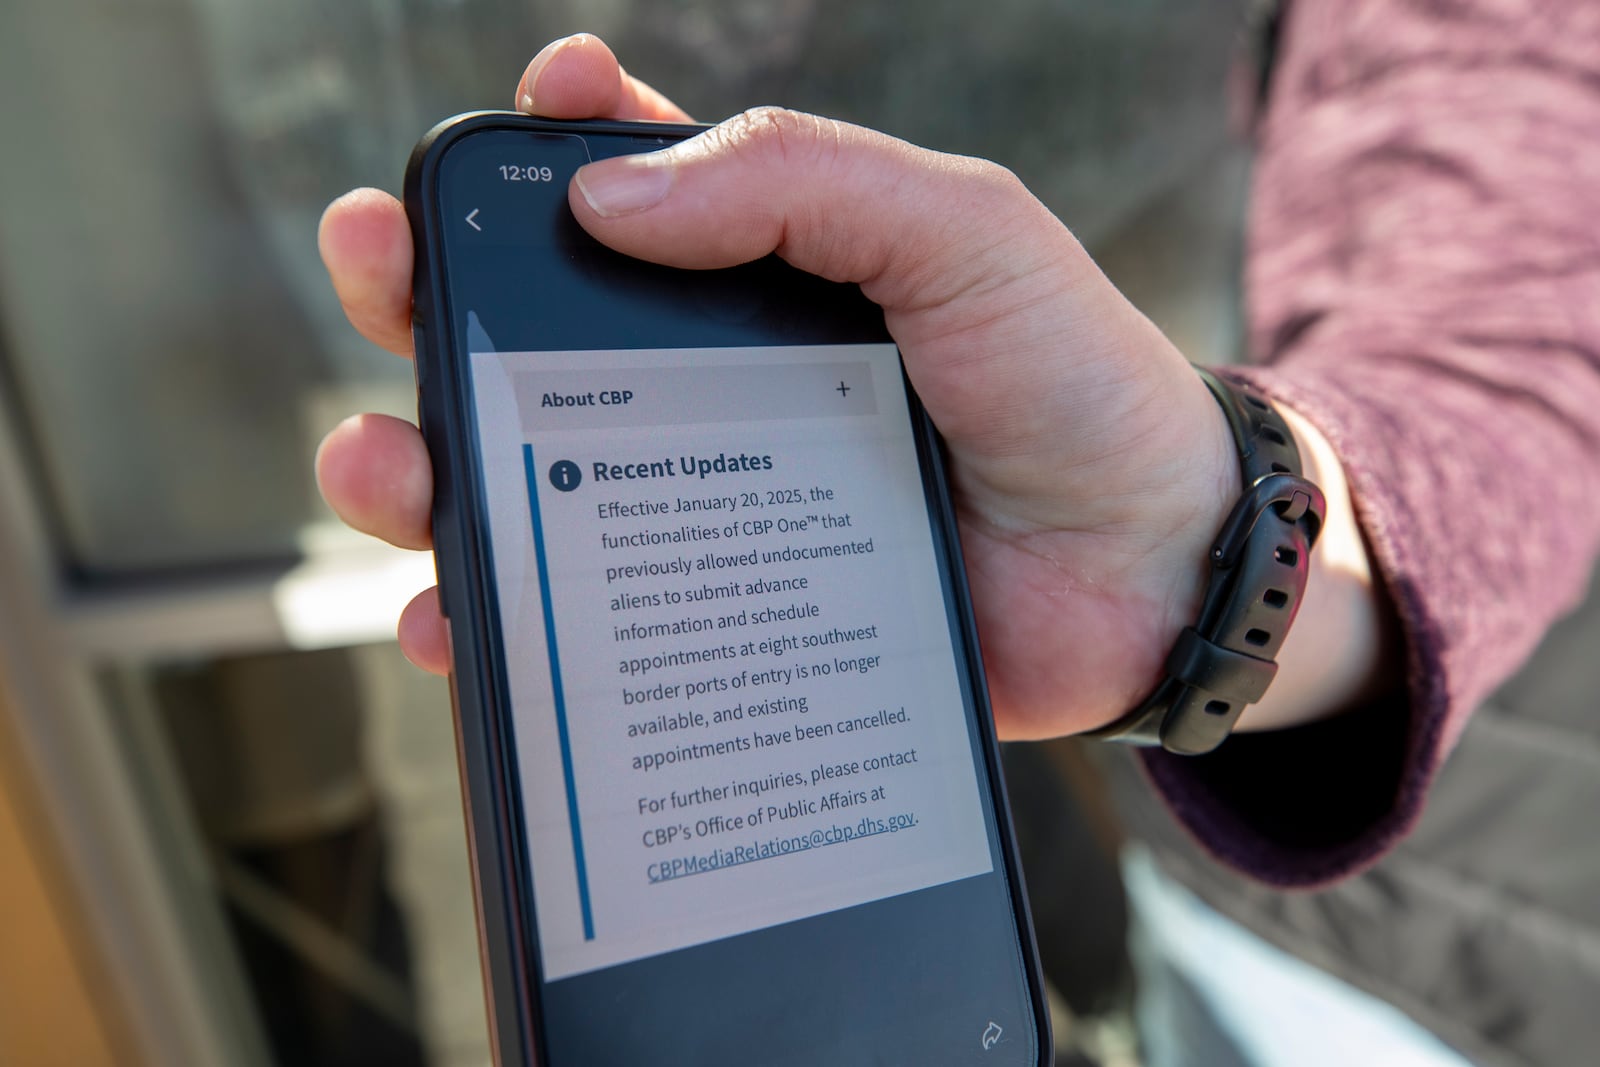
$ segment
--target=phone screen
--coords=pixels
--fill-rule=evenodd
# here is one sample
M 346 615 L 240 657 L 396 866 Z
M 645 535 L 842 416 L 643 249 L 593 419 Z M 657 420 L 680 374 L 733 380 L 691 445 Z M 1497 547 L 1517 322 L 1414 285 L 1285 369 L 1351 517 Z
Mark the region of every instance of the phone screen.
M 529 938 L 539 973 L 537 1039 L 549 1063 L 1038 1063 L 1041 1044 L 1026 938 L 998 809 L 991 747 L 952 554 L 948 514 L 933 487 L 934 447 L 878 313 L 856 293 L 768 262 L 716 273 L 668 271 L 612 254 L 577 229 L 565 200 L 572 171 L 589 160 L 657 146 L 649 135 L 489 128 L 457 138 L 439 158 L 435 196 L 453 358 L 420 374 L 449 374 L 470 472 L 484 589 L 502 718 L 520 870 L 535 906 Z

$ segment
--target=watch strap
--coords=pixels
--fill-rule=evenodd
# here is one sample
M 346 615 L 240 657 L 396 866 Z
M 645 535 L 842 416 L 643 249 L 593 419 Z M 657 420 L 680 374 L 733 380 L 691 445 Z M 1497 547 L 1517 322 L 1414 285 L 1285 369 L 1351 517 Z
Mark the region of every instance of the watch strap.
M 1287 423 L 1266 397 L 1248 383 L 1229 380 L 1197 367 L 1198 372 L 1224 413 L 1240 459 L 1245 489 L 1224 523 L 1209 553 L 1209 575 L 1197 621 L 1182 631 L 1165 661 L 1163 680 L 1143 703 L 1116 721 L 1085 736 L 1162 748 L 1178 754 L 1202 754 L 1220 746 L 1247 705 L 1259 701 L 1277 672 L 1276 658 L 1303 597 L 1309 571 L 1309 554 L 1321 530 L 1326 500 L 1318 487 L 1301 476 L 1300 456 Z

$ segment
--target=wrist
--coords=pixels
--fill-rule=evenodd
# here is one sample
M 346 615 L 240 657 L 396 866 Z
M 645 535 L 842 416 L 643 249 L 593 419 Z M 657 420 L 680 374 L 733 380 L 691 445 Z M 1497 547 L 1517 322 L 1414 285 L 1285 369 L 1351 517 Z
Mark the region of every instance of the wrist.
M 1194 623 L 1201 609 L 1208 575 L 1207 559 L 1212 545 L 1243 488 L 1239 456 L 1226 418 L 1201 378 L 1185 363 L 1176 384 L 1180 392 L 1162 407 L 1169 413 L 1159 432 L 1165 439 L 1153 445 L 1170 459 L 1166 464 L 1145 469 L 1141 480 L 1156 502 L 1139 521 L 1140 537 L 1124 559 L 1129 581 L 1122 594 L 1131 621 L 1124 639 L 1131 644 L 1126 672 L 1117 686 L 1104 694 L 1105 702 L 1094 704 L 1095 719 L 1074 725 L 1074 731 L 1094 731 L 1110 725 L 1154 691 L 1164 676 L 1164 661 L 1185 628 Z
M 1277 661 L 1305 597 L 1313 550 L 1324 523 L 1325 499 L 1320 487 L 1302 476 L 1303 463 L 1292 429 L 1277 408 L 1250 383 L 1226 380 L 1202 368 L 1194 368 L 1225 419 L 1239 465 L 1243 490 L 1212 538 L 1204 554 L 1206 579 L 1200 607 L 1192 622 L 1183 626 L 1164 660 L 1160 679 L 1146 698 L 1093 736 L 1141 745 L 1159 745 L 1173 753 L 1197 755 L 1212 751 L 1225 740 L 1248 706 L 1260 702 L 1279 671 Z
M 1184 629 L 1194 623 L 1200 612 L 1209 575 L 1208 557 L 1217 536 L 1244 489 L 1238 451 L 1224 413 L 1198 374 L 1187 374 L 1192 400 L 1183 447 L 1191 458 L 1191 469 L 1172 486 L 1183 495 L 1188 511 L 1173 524 L 1161 547 L 1164 564 L 1157 569 L 1170 592 L 1165 603 L 1153 668 L 1142 692 L 1135 695 L 1135 701 L 1152 691 L 1163 677 L 1162 662 Z

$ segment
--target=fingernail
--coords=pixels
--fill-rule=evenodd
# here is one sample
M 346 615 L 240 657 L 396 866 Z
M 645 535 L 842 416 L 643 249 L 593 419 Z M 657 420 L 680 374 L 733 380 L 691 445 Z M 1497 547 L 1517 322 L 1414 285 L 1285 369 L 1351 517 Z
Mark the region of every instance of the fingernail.
M 666 197 L 674 181 L 675 171 L 672 159 L 665 153 L 656 153 L 616 158 L 591 164 L 577 170 L 576 181 L 580 191 L 591 208 L 602 217 L 613 217 L 640 212 L 656 205 Z
M 538 79 L 553 57 L 564 47 L 573 41 L 572 36 L 549 43 L 530 61 L 518 89 L 517 100 L 517 109 L 525 113 L 535 114 L 535 93 Z

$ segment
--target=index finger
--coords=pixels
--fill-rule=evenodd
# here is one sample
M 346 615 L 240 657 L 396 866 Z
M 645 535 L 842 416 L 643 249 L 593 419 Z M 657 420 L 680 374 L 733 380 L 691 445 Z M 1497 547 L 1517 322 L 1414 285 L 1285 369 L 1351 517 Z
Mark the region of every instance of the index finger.
M 531 60 L 518 86 L 516 95 L 517 109 L 531 115 L 565 119 L 603 118 L 671 122 L 690 122 L 690 118 L 681 108 L 644 82 L 626 73 L 606 43 L 591 34 L 581 33 L 549 43 Z

